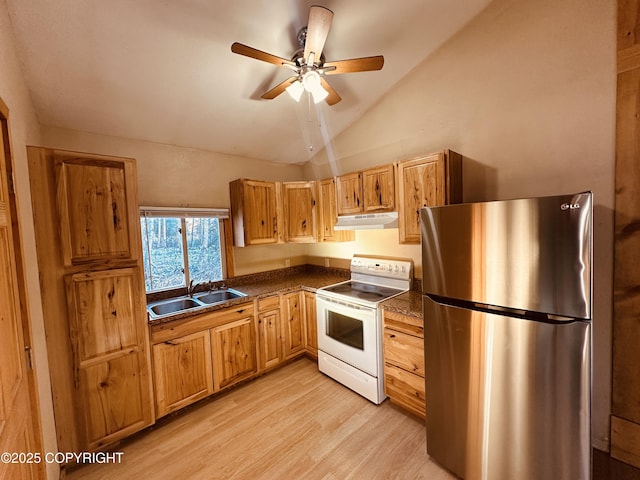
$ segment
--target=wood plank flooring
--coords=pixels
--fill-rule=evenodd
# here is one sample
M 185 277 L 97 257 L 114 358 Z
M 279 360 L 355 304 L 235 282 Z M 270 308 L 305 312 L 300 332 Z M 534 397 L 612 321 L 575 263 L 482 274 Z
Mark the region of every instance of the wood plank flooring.
M 377 406 L 318 372 L 316 362 L 303 358 L 216 398 L 199 404 L 170 418 L 160 419 L 157 425 L 138 434 L 113 449 L 123 453 L 121 463 L 84 465 L 68 469 L 65 478 L 69 480 L 132 479 L 222 479 L 226 480 L 281 479 L 341 480 L 346 479 L 413 479 L 450 480 L 455 478 L 432 462 L 426 453 L 426 434 L 423 422 L 386 402 Z

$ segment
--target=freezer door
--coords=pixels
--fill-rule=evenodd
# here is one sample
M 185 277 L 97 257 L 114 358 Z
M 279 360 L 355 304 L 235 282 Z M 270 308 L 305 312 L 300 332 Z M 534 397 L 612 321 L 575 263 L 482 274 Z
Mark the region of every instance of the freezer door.
M 423 284 L 424 293 L 493 305 L 570 317 L 591 318 L 592 194 L 587 192 L 573 195 L 443 206 L 421 209 Z
M 442 305 L 425 296 L 423 300 L 425 323 L 425 346 L 427 451 L 436 462 L 467 480 L 536 480 L 540 479 L 575 480 L 590 479 L 590 322 L 580 321 L 562 324 L 551 324 Z

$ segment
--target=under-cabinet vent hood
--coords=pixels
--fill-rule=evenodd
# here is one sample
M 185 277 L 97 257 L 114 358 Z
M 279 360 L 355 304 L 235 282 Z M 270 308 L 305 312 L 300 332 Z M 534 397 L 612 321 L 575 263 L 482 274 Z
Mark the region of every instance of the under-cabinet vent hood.
M 374 229 L 398 228 L 398 212 L 385 212 L 387 213 L 364 214 L 356 215 L 338 216 L 337 223 L 334 227 L 334 230 L 351 230 Z

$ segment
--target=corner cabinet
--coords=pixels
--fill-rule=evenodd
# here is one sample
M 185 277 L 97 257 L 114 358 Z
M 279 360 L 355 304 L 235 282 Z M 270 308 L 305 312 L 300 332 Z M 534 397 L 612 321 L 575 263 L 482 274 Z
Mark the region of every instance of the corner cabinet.
M 399 208 L 399 241 L 403 244 L 420 244 L 420 217 L 419 212 L 422 207 L 446 205 L 452 203 L 460 203 L 462 199 L 462 168 L 461 155 L 449 150 L 445 150 L 431 155 L 398 162 L 397 169 L 396 191 Z
M 316 186 L 314 181 L 309 182 L 284 182 L 282 185 L 282 190 L 284 213 L 284 238 L 286 242 L 317 242 L 317 225 Z
M 425 418 L 426 411 L 423 320 L 419 318 L 394 312 L 384 311 L 383 318 L 383 347 L 385 392 L 392 402 L 420 417 Z
M 241 246 L 282 243 L 282 226 L 279 219 L 282 215 L 282 210 L 280 196 L 281 183 L 276 182 L 239 179 L 229 183 L 234 245 Z
M 58 447 L 62 451 L 94 450 L 117 441 L 154 423 L 149 342 L 147 326 L 135 163 L 132 159 L 28 147 L 28 157 L 38 263 L 43 289 L 42 298 Z

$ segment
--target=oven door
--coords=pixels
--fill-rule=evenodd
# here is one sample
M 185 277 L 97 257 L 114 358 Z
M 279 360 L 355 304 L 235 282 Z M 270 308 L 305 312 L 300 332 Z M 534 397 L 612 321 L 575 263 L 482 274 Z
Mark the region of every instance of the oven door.
M 375 377 L 378 377 L 379 333 L 377 314 L 377 308 L 367 307 L 317 295 L 318 349 L 358 369 Z

